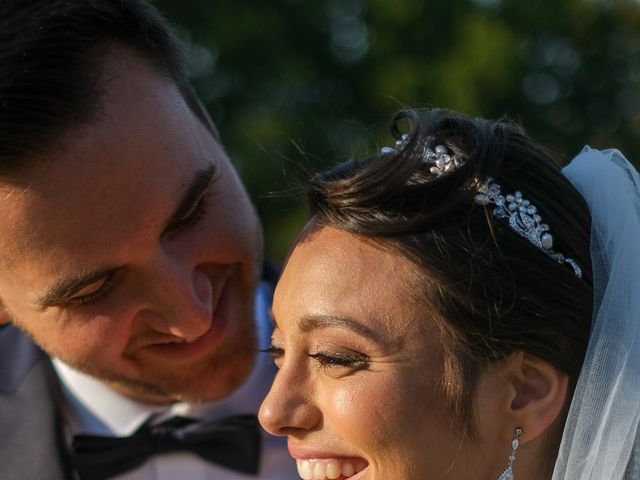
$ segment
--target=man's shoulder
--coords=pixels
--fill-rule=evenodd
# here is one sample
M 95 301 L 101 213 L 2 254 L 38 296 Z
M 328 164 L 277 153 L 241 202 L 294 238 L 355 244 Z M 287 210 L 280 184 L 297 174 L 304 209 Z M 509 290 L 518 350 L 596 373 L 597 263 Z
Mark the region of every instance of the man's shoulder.
M 3 434 L 3 440 L 0 444 L 0 478 L 14 478 L 58 480 L 71 478 L 69 462 L 64 446 L 57 408 L 57 399 L 53 386 L 53 370 L 47 356 L 24 334 L 12 326 L 0 327 L 0 430 Z
M 11 325 L 5 325 L 0 330 L 0 394 L 9 394 L 15 391 L 22 382 L 32 368 L 37 364 L 47 359 L 46 354 L 32 342 L 32 340 L 22 332 Z

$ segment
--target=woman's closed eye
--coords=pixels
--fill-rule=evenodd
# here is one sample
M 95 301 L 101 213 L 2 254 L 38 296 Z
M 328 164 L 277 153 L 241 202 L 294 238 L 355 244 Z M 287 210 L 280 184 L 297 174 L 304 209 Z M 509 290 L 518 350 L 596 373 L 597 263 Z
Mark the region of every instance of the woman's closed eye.
M 307 354 L 308 356 L 315 360 L 321 368 L 327 369 L 332 368 L 347 368 L 353 370 L 360 370 L 369 366 L 369 358 L 365 355 L 355 352 L 343 353 L 318 351 L 320 352 Z
M 356 352 L 342 353 L 322 351 L 312 353 L 308 353 L 307 356 L 314 360 L 320 368 L 326 369 L 335 368 L 345 368 L 353 370 L 360 370 L 368 367 L 369 363 L 369 358 L 365 355 Z M 285 349 L 272 345 L 261 351 L 269 354 L 277 367 L 280 368 L 283 359 L 285 355 Z

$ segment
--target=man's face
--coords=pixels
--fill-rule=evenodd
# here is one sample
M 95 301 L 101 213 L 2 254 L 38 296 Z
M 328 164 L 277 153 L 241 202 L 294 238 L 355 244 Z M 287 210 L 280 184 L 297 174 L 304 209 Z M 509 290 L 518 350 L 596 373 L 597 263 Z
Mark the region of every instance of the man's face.
M 247 377 L 255 358 L 253 301 L 261 257 L 261 234 L 256 214 L 223 149 L 187 106 L 176 87 L 127 51 L 118 51 L 107 62 L 102 86 L 106 89 L 97 118 L 70 132 L 14 182 L 0 180 L 0 298 L 8 318 L 31 336 L 46 351 L 78 369 L 98 377 L 129 396 L 145 401 L 210 400 L 225 397 Z

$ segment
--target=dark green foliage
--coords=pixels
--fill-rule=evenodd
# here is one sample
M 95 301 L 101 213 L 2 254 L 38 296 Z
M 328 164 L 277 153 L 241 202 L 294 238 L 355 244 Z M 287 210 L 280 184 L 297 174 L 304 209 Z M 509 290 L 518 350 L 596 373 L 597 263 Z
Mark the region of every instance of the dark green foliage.
M 633 161 L 640 159 L 640 2 L 632 0 L 303 0 L 159 0 L 154 3 L 176 24 L 191 44 L 192 69 L 196 88 L 219 126 L 225 144 L 255 200 L 265 224 L 268 254 L 279 260 L 306 216 L 302 202 L 293 198 L 292 189 L 312 171 L 355 154 L 362 155 L 389 141 L 386 124 L 394 111 L 401 107 L 445 107 L 492 118 L 505 116 L 519 120 L 532 135 L 567 160 L 586 143 L 598 148 L 618 147 Z M 285 191 L 284 195 L 274 197 L 268 193 Z

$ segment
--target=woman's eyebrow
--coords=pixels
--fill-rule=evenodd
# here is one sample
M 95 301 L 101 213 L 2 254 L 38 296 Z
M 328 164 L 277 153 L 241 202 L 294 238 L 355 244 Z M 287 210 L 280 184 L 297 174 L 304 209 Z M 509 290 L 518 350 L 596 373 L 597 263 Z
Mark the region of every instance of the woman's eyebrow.
M 340 328 L 352 331 L 360 335 L 371 339 L 379 343 L 382 341 L 379 332 L 360 322 L 352 318 L 329 315 L 316 314 L 312 315 L 305 315 L 298 320 L 298 327 L 304 332 L 308 332 L 319 329 L 330 328 Z

